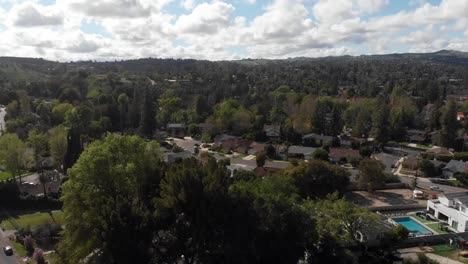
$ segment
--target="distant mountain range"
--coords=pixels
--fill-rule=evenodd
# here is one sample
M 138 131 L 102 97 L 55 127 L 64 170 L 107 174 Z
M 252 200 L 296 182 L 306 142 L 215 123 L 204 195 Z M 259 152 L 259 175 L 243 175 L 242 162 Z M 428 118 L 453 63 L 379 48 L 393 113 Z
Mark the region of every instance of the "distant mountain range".
M 172 68 L 178 65 L 192 65 L 200 63 L 227 63 L 234 64 L 238 63 L 248 66 L 260 65 L 299 61 L 303 63 L 308 61 L 316 63 L 338 62 L 342 59 L 344 62 L 355 61 L 376 61 L 392 63 L 394 62 L 401 63 L 409 62 L 449 64 L 453 65 L 468 66 L 468 52 L 463 52 L 451 50 L 442 50 L 432 53 L 398 53 L 379 55 L 341 56 L 311 58 L 303 57 L 273 60 L 265 59 L 245 59 L 233 61 L 221 61 L 215 62 L 192 60 L 194 59 L 156 59 L 150 58 L 121 61 L 103 62 L 81 61 L 64 63 L 35 58 L 7 57 L 0 57 L 0 82 L 11 81 L 24 81 L 28 82 L 33 81 L 46 80 L 52 76 L 60 75 L 74 69 L 83 68 L 101 70 L 121 70 L 134 72 L 147 71 L 170 64 Z

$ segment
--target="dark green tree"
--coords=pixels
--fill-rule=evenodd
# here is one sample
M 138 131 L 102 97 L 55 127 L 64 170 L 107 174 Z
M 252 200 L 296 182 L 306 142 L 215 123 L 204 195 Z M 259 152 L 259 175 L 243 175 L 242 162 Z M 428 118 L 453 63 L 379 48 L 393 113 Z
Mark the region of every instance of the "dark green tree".
M 296 186 L 298 189 L 302 197 L 307 198 L 307 197 L 314 198 L 321 198 L 331 193 L 336 192 L 343 194 L 349 183 L 349 173 L 337 166 L 321 160 L 313 160 L 308 162 L 301 162 L 296 166 L 289 168 L 284 171 L 284 175 L 293 178 Z
M 457 111 L 456 104 L 453 100 L 449 100 L 446 104 L 442 113 L 441 120 L 442 129 L 440 136 L 440 145 L 447 147 L 454 147 L 455 142 L 457 134 L 458 123 L 457 122 Z

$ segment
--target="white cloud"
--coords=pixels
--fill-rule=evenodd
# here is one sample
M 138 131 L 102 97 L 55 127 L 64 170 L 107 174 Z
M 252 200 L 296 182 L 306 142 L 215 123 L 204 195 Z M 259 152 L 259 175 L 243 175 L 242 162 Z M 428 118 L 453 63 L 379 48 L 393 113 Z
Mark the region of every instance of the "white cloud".
M 235 9 L 233 5 L 222 2 L 215 1 L 211 3 L 203 3 L 196 6 L 193 10 L 191 14 L 185 15 L 181 15 L 177 20 L 174 26 L 174 31 L 184 33 L 203 34 L 214 34 L 224 27 L 228 26 L 229 22 L 230 15 Z
M 24 2 L 24 3 L 14 6 L 10 12 L 11 17 L 11 21 L 13 25 L 21 27 L 29 27 L 50 26 L 54 26 L 61 25 L 64 19 L 63 14 L 54 8 L 47 7 L 38 5 L 32 2 Z

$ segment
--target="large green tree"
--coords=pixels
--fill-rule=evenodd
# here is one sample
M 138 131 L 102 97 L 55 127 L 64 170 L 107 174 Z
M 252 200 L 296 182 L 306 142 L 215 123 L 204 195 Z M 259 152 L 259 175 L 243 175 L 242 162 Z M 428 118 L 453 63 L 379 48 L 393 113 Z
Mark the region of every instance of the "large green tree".
M 171 256 L 177 256 L 184 255 L 184 263 L 217 263 L 223 257 L 223 246 L 226 216 L 229 212 L 228 193 L 229 174 L 224 166 L 219 166 L 213 158 L 209 157 L 202 163 L 194 158 L 185 160 L 168 168 L 164 178 L 161 183 L 161 193 L 157 203 L 159 210 L 158 217 L 161 222 L 165 223 L 164 229 L 174 237 L 173 241 L 164 241 Z
M 159 170 L 161 166 L 158 160 L 160 155 L 154 143 L 150 144 L 135 136 L 117 136 L 111 135 L 101 142 L 95 142 L 86 148 L 75 165 L 69 171 L 70 179 L 64 184 L 62 200 L 64 204 L 63 209 L 67 227 L 64 232 L 60 247 L 64 263 L 79 263 L 84 257 L 101 258 L 101 263 L 148 263 L 152 257 L 153 228 L 151 218 L 154 209 L 151 200 L 147 197 L 148 192 L 154 192 L 159 183 L 160 177 Z
M 248 181 L 241 180 L 230 187 L 230 191 L 233 207 L 229 221 L 229 227 L 226 231 L 228 235 L 226 243 L 225 253 L 227 258 L 226 263 L 298 263 L 306 251 L 312 250 L 312 246 L 316 241 L 315 225 L 310 216 L 310 212 L 302 205 L 292 178 L 279 175 L 274 175 L 262 179 L 258 178 Z

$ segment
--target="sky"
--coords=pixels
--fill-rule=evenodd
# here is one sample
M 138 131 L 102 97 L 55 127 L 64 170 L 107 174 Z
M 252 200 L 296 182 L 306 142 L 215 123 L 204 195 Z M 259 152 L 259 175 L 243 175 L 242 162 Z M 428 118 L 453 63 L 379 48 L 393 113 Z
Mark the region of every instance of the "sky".
M 431 52 L 444 49 L 468 51 L 468 0 L 230 0 L 214 0 L 210 1 L 196 0 L 0 0 L 0 56 L 38 57 L 58 61 L 92 60 L 105 61 L 151 57 L 156 58 L 186 58 L 216 60 L 233 60 L 245 58 L 261 58 L 272 59 L 298 57 L 312 57 L 413 52 Z

